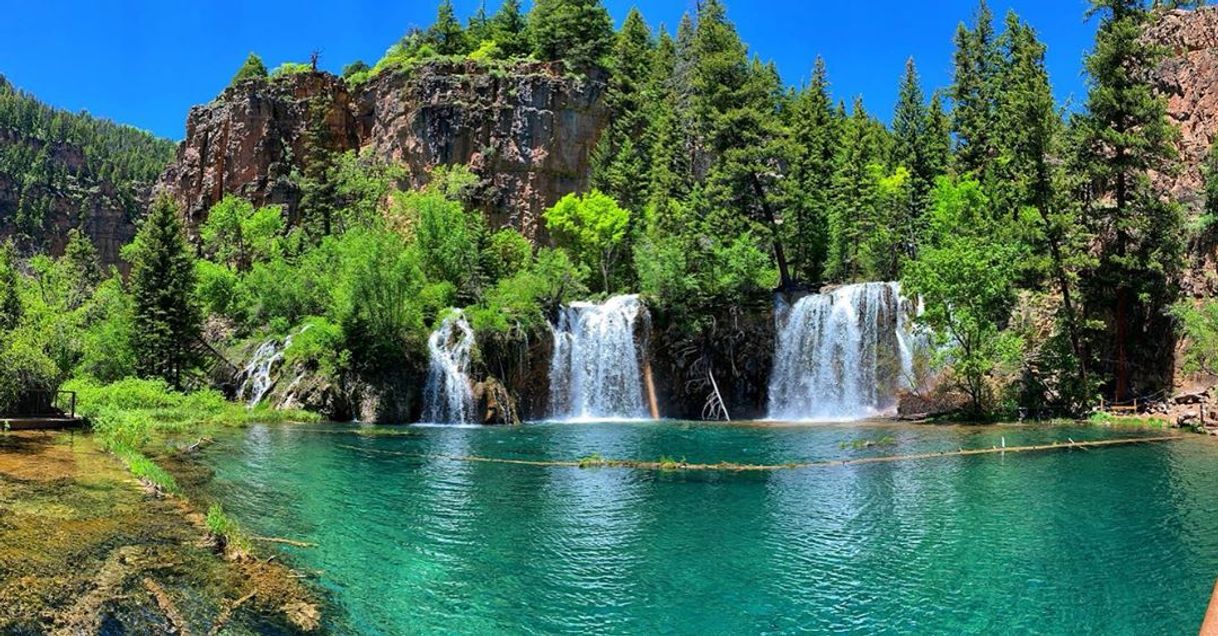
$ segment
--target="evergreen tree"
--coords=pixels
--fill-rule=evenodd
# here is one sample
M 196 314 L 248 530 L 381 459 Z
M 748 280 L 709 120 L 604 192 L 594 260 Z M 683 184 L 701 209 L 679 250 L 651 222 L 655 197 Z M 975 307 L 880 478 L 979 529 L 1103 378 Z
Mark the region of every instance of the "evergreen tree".
M 993 196 L 1001 214 L 1012 222 L 1017 222 L 1026 208 L 1035 211 L 1033 247 L 1042 258 L 1028 261 L 1034 263 L 1044 262 L 1044 274 L 1061 299 L 1060 330 L 1069 341 L 1070 358 L 1060 371 L 1068 377 L 1057 380 L 1058 395 L 1068 410 L 1079 412 L 1088 405 L 1089 381 L 1082 336 L 1083 320 L 1077 305 L 1078 272 L 1086 261 L 1087 238 L 1074 205 L 1065 192 L 1065 177 L 1061 168 L 1063 133 L 1062 122 L 1055 103 L 1044 62 L 1045 47 L 1037 38 L 1033 29 L 1011 12 L 1006 19 L 1006 28 L 1002 39 L 1005 61 L 1001 75 L 1001 97 L 998 104 L 996 138 L 999 150 Z M 1076 380 L 1073 390 L 1061 390 L 1062 386 Z
M 534 55 L 540 60 L 563 60 L 576 69 L 583 69 L 600 65 L 613 46 L 614 38 L 613 24 L 608 12 L 599 0 L 536 0 L 528 19 L 528 29 Z
M 63 258 L 67 268 L 69 284 L 66 301 L 68 308 L 75 309 L 83 305 L 93 293 L 102 276 L 97 250 L 91 240 L 78 228 L 74 228 L 69 231 Z
M 864 272 L 860 252 L 868 220 L 872 218 L 876 195 L 876 184 L 871 167 L 880 163 L 880 145 L 873 120 L 866 111 L 861 98 L 855 100 L 851 116 L 844 122 L 833 173 L 833 198 L 829 218 L 829 245 L 825 277 L 832 281 L 843 282 L 858 280 Z
M 195 284 L 194 260 L 179 219 L 176 206 L 169 197 L 162 196 L 153 203 L 133 243 L 130 282 L 135 303 L 133 349 L 136 353 L 138 373 L 144 377 L 160 377 L 176 389 L 182 386 L 183 375 L 193 365 L 192 349 L 200 334 L 201 319 L 192 297 Z
M 484 41 L 493 40 L 490 17 L 486 11 L 486 1 L 482 0 L 479 5 L 478 11 L 468 19 L 465 34 L 467 47 L 471 50 L 477 49 Z
M 647 195 L 648 183 L 639 176 L 647 174 L 650 152 L 646 135 L 648 120 L 647 87 L 651 79 L 653 55 L 650 31 L 639 12 L 632 8 L 618 34 L 610 62 L 611 73 L 606 94 L 606 102 L 611 114 L 610 125 L 599 141 L 592 163 L 591 178 L 593 187 L 613 197 L 621 204 L 632 211 L 640 209 Z
M 1143 0 L 1093 0 L 1088 16 L 1101 15 L 1094 49 L 1087 57 L 1085 66 L 1090 80 L 1086 114 L 1077 121 L 1082 167 L 1089 183 L 1088 218 L 1101 242 L 1099 264 L 1088 280 L 1087 301 L 1091 307 L 1110 307 L 1113 327 L 1112 359 L 1115 378 L 1112 394 L 1117 402 L 1130 398 L 1134 371 L 1129 350 L 1142 336 L 1167 331 L 1151 328 L 1175 293 L 1173 278 L 1180 264 L 1180 210 L 1154 189 L 1148 173 L 1171 171 L 1175 157 L 1173 142 L 1176 132 L 1167 119 L 1165 102 L 1154 91 L 1149 75 L 1162 58 L 1163 50 L 1142 38 L 1149 14 Z
M 438 6 L 436 20 L 426 32 L 424 40 L 433 47 L 436 52 L 441 55 L 464 55 L 469 52 L 470 46 L 466 39 L 466 34 L 455 14 L 451 0 L 442 0 Z
M 231 80 L 230 85 L 234 85 L 242 81 L 249 79 L 265 79 L 268 75 L 267 69 L 260 57 L 251 51 L 242 65 Z
M 947 174 L 952 162 L 951 120 L 943 107 L 943 102 L 941 93 L 937 92 L 932 95 L 930 104 L 927 110 L 927 121 L 925 127 L 926 168 L 929 174 L 937 176 Z
M 831 205 L 835 157 L 838 149 L 841 124 L 830 97 L 827 73 L 824 60 L 817 57 L 810 84 L 804 87 L 794 101 L 788 121 L 795 150 L 791 181 L 797 192 L 791 214 L 783 223 L 788 226 L 789 243 L 792 249 L 791 258 L 795 275 L 803 282 L 811 284 L 822 282 L 825 276 L 825 264 L 828 254 L 828 215 Z
M 980 0 L 975 19 L 975 25 L 971 30 L 963 24 L 959 25 L 956 35 L 956 48 L 954 56 L 954 81 L 951 89 L 953 130 L 956 134 L 958 142 L 956 158 L 958 172 L 983 177 L 996 153 L 992 138 L 995 121 L 994 107 L 997 96 L 997 76 L 1000 64 L 1000 56 L 994 31 L 992 15 L 985 0 Z
M 741 235 L 756 229 L 770 237 L 782 289 L 790 288 L 792 281 L 778 222 L 778 212 L 789 203 L 781 186 L 783 166 L 789 165 L 792 151 L 780 117 L 780 105 L 784 96 L 780 79 L 774 66 L 748 60 L 747 51 L 719 0 L 707 0 L 700 5 L 693 45 L 694 59 L 693 74 L 695 130 L 706 145 L 693 163 L 695 175 L 706 175 L 706 217 L 722 234 Z
M 527 32 L 527 21 L 521 9 L 519 0 L 504 0 L 499 9 L 490 20 L 489 29 L 491 37 L 504 56 L 509 58 L 527 56 L 531 50 Z
M 663 37 L 657 47 L 653 73 L 663 90 L 663 98 L 656 103 L 656 113 L 653 117 L 650 199 L 651 204 L 659 208 L 669 208 L 669 202 L 687 197 L 693 183 L 692 172 L 693 158 L 697 142 L 695 137 L 692 113 L 693 88 L 691 80 L 692 74 L 694 26 L 690 15 L 684 14 L 679 25 L 676 40 L 670 47 Z
M 910 58 L 907 62 L 904 76 L 901 82 L 898 99 L 894 112 L 892 127 L 893 148 L 892 163 L 908 170 L 909 180 L 904 190 L 910 195 L 900 206 L 897 231 L 900 237 L 901 248 L 908 256 L 914 256 L 925 222 L 925 212 L 934 180 L 938 175 L 931 166 L 932 160 L 930 156 L 932 143 L 927 127 L 931 123 L 929 113 L 920 84 L 914 60 Z

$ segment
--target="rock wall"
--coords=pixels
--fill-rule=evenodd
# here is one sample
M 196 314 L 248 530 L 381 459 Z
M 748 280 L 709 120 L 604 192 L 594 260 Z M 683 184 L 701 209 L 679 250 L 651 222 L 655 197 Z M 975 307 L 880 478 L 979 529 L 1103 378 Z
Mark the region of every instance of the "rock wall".
M 603 76 L 577 77 L 566 75 L 558 64 L 522 63 L 507 71 L 470 63 L 427 63 L 409 71 L 383 73 L 358 89 L 350 89 L 343 80 L 327 73 L 303 73 L 265 81 L 253 79 L 227 89 L 214 102 L 191 109 L 177 159 L 162 177 L 162 185 L 179 201 L 192 228 L 205 219 L 208 209 L 227 193 L 236 193 L 259 205 L 280 204 L 293 216 L 301 196 L 289 176 L 304 169 L 308 158 L 305 146 L 308 128 L 315 117 L 325 117 L 326 144 L 333 152 L 359 149 L 408 167 L 410 186 L 420 186 L 435 165 L 464 164 L 483 179 L 476 202 L 487 212 L 493 225 L 513 225 L 533 241 L 541 238 L 540 212 L 563 195 L 586 187 L 590 154 L 607 122 Z
M 1177 174 L 1158 177 L 1173 196 L 1195 210 L 1203 203 L 1201 169 L 1211 145 L 1218 136 L 1218 7 L 1204 7 L 1193 11 L 1175 10 L 1165 12 L 1149 31 L 1147 36 L 1168 49 L 1169 55 L 1154 75 L 1159 92 L 1167 98 L 1169 117 L 1181 132 L 1178 146 L 1182 162 L 1181 170 Z

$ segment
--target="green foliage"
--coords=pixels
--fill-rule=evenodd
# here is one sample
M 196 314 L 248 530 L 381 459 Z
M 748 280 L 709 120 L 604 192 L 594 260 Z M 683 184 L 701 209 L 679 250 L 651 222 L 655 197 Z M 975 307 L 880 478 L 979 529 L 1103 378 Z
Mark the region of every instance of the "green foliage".
M 923 298 L 926 310 L 919 320 L 929 326 L 939 343 L 940 356 L 950 363 L 957 383 L 969 398 L 970 415 L 983 416 L 993 405 L 994 394 L 991 379 L 997 369 L 1018 359 L 1021 343 L 1015 334 L 1003 330 L 1015 301 L 1013 267 L 1019 256 L 1019 246 L 1006 238 L 1007 231 L 993 215 L 987 198 L 978 182 L 968 178 L 958 181 L 943 178 L 936 188 L 930 228 L 931 242 L 922 249 L 917 259 L 907 264 L 902 281 L 905 293 Z
M 548 228 L 560 245 L 570 250 L 581 265 L 598 270 L 601 276 L 600 291 L 607 293 L 612 292 L 611 277 L 621 255 L 621 248 L 630 223 L 631 214 L 610 197 L 595 189 L 583 196 L 572 194 L 566 196 L 543 214 Z
M 284 228 L 283 216 L 278 206 L 268 206 L 256 209 L 249 202 L 232 195 L 227 195 L 211 208 L 206 221 L 198 228 L 204 248 L 215 260 L 239 271 L 248 270 L 252 263 L 267 260 L 280 250 L 279 240 Z
M 252 79 L 265 79 L 269 76 L 267 69 L 261 58 L 253 52 L 251 52 L 231 80 L 230 85 L 235 85 L 241 82 Z
M 5 212 L 22 248 L 45 249 L 52 238 L 47 222 L 53 212 L 69 212 L 68 222 L 79 226 L 83 218 L 75 212 L 103 207 L 125 211 L 132 219 L 142 210 L 141 193 L 158 176 L 173 157 L 176 144 L 142 131 L 83 113 L 72 113 L 47 106 L 32 96 L 16 89 L 0 76 L 0 130 L 7 130 L 5 142 L 0 145 L 0 179 L 10 184 L 11 194 L 16 200 L 16 209 Z
M 0 244 L 0 331 L 11 330 L 18 325 L 22 317 L 22 308 L 20 296 L 19 275 L 17 261 L 14 247 L 11 241 Z
M 1088 274 L 1084 291 L 1091 313 L 1112 315 L 1112 329 L 1107 343 L 1095 343 L 1107 350 L 1114 378 L 1113 391 L 1115 401 L 1125 401 L 1136 388 L 1133 376 L 1135 366 L 1141 366 L 1129 352 L 1140 344 L 1136 334 L 1156 334 L 1167 327 L 1162 323 L 1163 309 L 1177 298 L 1176 274 L 1182 265 L 1181 216 L 1179 206 L 1153 185 L 1150 173 L 1170 173 L 1177 158 L 1173 143 L 1179 133 L 1168 120 L 1165 99 L 1157 94 L 1151 76 L 1166 52 L 1143 36 L 1149 15 L 1142 0 L 1095 0 L 1090 15 L 1100 15 L 1095 47 L 1084 63 L 1091 83 L 1086 112 L 1074 120 L 1080 174 L 1087 180 L 1086 218 L 1099 241 L 1097 267 Z
M 312 66 L 307 63 L 289 62 L 285 62 L 270 72 L 269 77 L 272 80 L 283 78 L 288 76 L 313 72 Z
M 455 15 L 451 0 L 441 0 L 438 6 L 436 20 L 424 35 L 424 40 L 438 55 L 463 55 L 468 54 L 471 48 L 463 28 Z
M 605 57 L 613 46 L 613 24 L 608 12 L 599 0 L 536 0 L 528 17 L 528 31 L 534 56 L 542 60 L 564 60 L 577 70 L 602 65 Z
M 529 54 L 531 50 L 531 45 L 528 39 L 527 28 L 527 20 L 521 10 L 519 0 L 504 0 L 501 4 L 499 9 L 490 20 L 489 31 L 494 42 L 505 58 L 523 57 Z
M 75 368 L 75 374 L 91 377 L 103 382 L 114 381 L 134 374 L 136 369 L 136 356 L 134 348 L 134 302 L 123 286 L 122 277 L 116 274 L 98 286 L 87 309 L 87 326 L 81 331 L 81 356 Z
M 1212 375 L 1218 375 L 1218 302 L 1212 301 L 1196 302 L 1181 300 L 1171 307 L 1171 314 L 1178 322 L 1181 334 L 1185 339 L 1182 370 L 1186 373 L 1193 374 L 1201 372 Z
M 480 253 L 479 242 L 484 231 L 484 221 L 480 215 L 467 212 L 460 202 L 434 188 L 427 191 L 398 194 L 394 199 L 395 214 L 405 218 L 414 231 L 414 240 L 418 250 L 419 263 L 428 280 L 449 282 L 461 297 L 474 298 L 482 286 L 477 275 Z
M 189 371 L 193 363 L 192 350 L 199 336 L 201 325 L 200 315 L 194 301 L 195 273 L 192 252 L 185 239 L 176 207 L 171 200 L 163 197 L 154 202 L 128 253 L 132 262 L 131 287 L 135 301 L 133 334 L 138 373 L 145 377 L 159 377 L 174 386 L 181 387 L 184 374 Z
M 533 257 L 533 247 L 517 230 L 510 228 L 504 228 L 492 234 L 481 256 L 482 267 L 489 279 L 495 281 L 511 277 L 523 270 L 529 265 Z

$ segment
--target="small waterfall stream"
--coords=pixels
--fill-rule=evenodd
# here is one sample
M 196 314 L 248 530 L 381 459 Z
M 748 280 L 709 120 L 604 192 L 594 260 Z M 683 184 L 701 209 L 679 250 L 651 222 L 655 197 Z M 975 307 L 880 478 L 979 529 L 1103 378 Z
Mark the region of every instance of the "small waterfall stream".
M 473 423 L 475 408 L 471 381 L 469 376 L 472 352 L 475 342 L 475 335 L 462 312 L 454 311 L 447 316 L 430 336 L 428 342 L 430 358 L 424 394 L 423 421 L 433 423 Z
M 917 304 L 902 297 L 899 283 L 866 283 L 840 287 L 828 293 L 810 295 L 778 311 L 778 334 L 769 391 L 768 418 L 775 420 L 839 421 L 860 419 L 881 414 L 895 407 L 898 390 L 912 387 L 914 359 L 920 340 L 914 331 L 911 317 L 917 313 Z
M 613 297 L 601 304 L 576 303 L 563 307 L 553 330 L 553 350 L 550 369 L 550 415 L 557 419 L 641 419 L 649 417 L 649 409 L 645 400 L 643 376 L 635 336 L 637 323 L 643 309 L 637 294 Z
M 312 325 L 307 325 L 295 334 L 290 334 L 281 340 L 276 337 L 269 338 L 256 349 L 249 362 L 240 374 L 244 379 L 237 393 L 237 398 L 246 400 L 247 408 L 255 408 L 275 385 L 277 379 L 272 375 L 277 365 L 283 360 L 285 351 L 290 347 L 294 336 L 307 330 Z

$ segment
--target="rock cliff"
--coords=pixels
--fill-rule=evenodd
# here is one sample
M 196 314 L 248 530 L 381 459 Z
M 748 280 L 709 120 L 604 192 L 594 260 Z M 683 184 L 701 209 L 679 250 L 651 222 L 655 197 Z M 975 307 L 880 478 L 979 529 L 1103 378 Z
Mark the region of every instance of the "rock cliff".
M 209 208 L 226 193 L 235 193 L 259 204 L 282 204 L 292 216 L 301 196 L 291 176 L 305 169 L 310 126 L 324 118 L 323 145 L 332 151 L 360 150 L 408 167 L 411 187 L 421 185 L 434 166 L 463 163 L 483 180 L 476 200 L 495 225 L 511 225 L 535 241 L 541 236 L 539 213 L 564 194 L 586 187 L 590 153 L 607 121 L 603 76 L 579 77 L 563 74 L 561 64 L 523 63 L 507 70 L 468 62 L 424 64 L 409 71 L 384 73 L 355 89 L 330 73 L 301 73 L 268 80 L 248 80 L 225 90 L 214 102 L 191 109 L 185 137 L 174 162 L 162 177 L 162 185 L 180 202 L 191 226 L 203 221 Z
M 1182 165 L 1178 174 L 1161 176 L 1174 197 L 1195 209 L 1202 203 L 1201 192 L 1203 183 L 1201 169 L 1211 145 L 1218 135 L 1218 7 L 1204 7 L 1192 11 L 1176 10 L 1165 12 L 1149 30 L 1148 37 L 1166 47 L 1169 55 L 1156 72 L 1155 79 L 1159 92 L 1167 98 L 1169 118 L 1180 128 L 1179 149 Z

